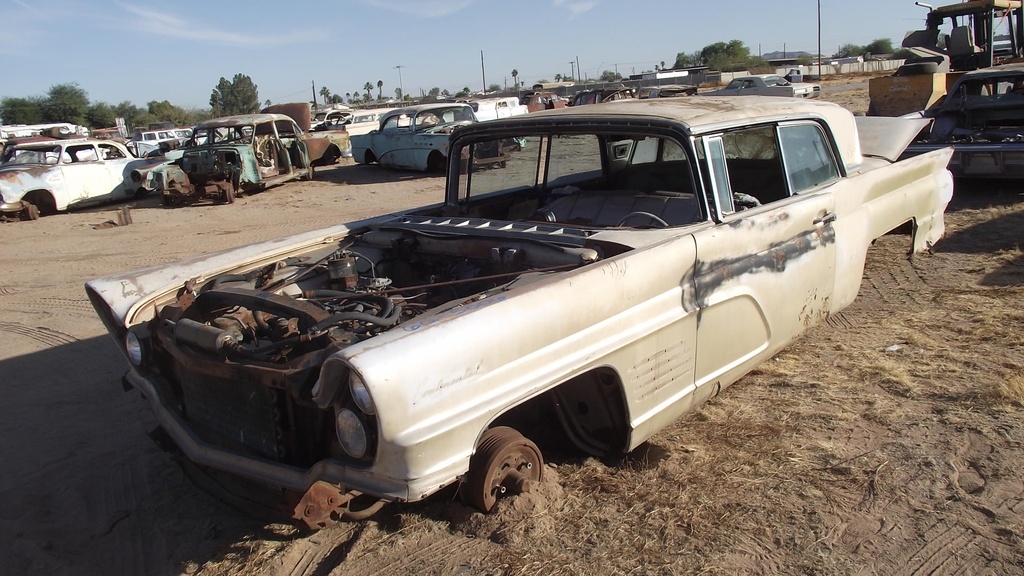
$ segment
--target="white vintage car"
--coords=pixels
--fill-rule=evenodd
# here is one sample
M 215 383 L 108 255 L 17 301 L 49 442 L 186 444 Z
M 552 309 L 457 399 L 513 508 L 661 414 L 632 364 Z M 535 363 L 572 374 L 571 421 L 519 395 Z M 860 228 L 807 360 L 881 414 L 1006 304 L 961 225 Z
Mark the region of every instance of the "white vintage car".
M 543 475 L 543 447 L 570 441 L 583 453 L 609 457 L 631 451 L 679 416 L 692 411 L 815 325 L 849 305 L 859 291 L 867 249 L 878 236 L 909 223 L 908 251 L 926 251 L 943 235 L 943 212 L 953 192 L 946 149 L 896 162 L 895 158 L 922 127 L 920 120 L 865 118 L 860 135 L 853 114 L 833 104 L 798 100 L 747 98 L 688 98 L 620 102 L 549 111 L 462 127 L 453 134 L 445 195 L 435 205 L 186 260 L 167 266 L 111 275 L 86 284 L 89 299 L 129 363 L 125 382 L 148 398 L 158 421 L 189 460 L 303 494 L 294 516 L 312 526 L 366 516 L 386 501 L 418 501 L 456 483 L 465 502 L 489 512 L 500 496 L 526 490 Z M 507 148 L 505 164 L 492 162 L 494 149 Z
M 497 98 L 489 98 L 468 100 L 464 101 L 472 107 L 477 121 L 486 121 L 511 117 L 529 113 L 529 110 L 527 106 L 520 104 L 520 100 L 516 97 L 501 97 Z
M 408 169 L 424 171 L 430 170 L 439 171 L 443 170 L 447 159 L 449 134 L 456 127 L 477 122 L 472 108 L 465 103 L 438 103 L 413 106 L 390 110 L 382 115 L 378 129 L 363 135 L 351 136 L 353 158 L 360 164 L 378 164 L 383 167 Z
M 728 83 L 725 87 L 718 90 L 702 93 L 700 95 L 715 96 L 769 96 L 807 98 L 817 98 L 820 94 L 820 85 L 811 83 L 792 83 L 777 74 L 765 74 L 763 75 L 753 75 L 735 78 Z
M 13 145 L 5 150 L 0 168 L 0 213 L 6 216 L 19 215 L 24 219 L 36 219 L 41 214 L 48 214 L 93 204 L 135 197 L 140 191 L 128 177 L 133 169 L 154 165 L 155 161 L 135 158 L 122 144 L 112 141 L 80 139 L 76 140 L 54 140 Z

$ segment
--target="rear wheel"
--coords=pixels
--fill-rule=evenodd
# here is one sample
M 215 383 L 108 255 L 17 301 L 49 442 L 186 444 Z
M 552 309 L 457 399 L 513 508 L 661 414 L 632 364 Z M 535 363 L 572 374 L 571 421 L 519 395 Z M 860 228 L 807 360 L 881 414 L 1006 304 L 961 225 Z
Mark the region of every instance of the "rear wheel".
M 375 156 L 371 150 L 367 150 L 364 156 L 364 164 L 371 164 L 376 162 L 377 160 Z

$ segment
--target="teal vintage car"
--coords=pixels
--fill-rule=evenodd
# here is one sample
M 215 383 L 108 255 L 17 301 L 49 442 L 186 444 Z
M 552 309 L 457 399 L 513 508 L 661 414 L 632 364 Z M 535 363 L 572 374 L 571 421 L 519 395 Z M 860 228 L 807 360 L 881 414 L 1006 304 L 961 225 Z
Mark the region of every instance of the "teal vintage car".
M 391 110 L 381 117 L 378 129 L 363 135 L 352 135 L 351 140 L 354 160 L 362 164 L 378 164 L 383 167 L 408 169 L 424 171 L 442 171 L 447 163 L 449 134 L 456 127 L 477 122 L 472 106 L 464 103 L 438 103 L 413 106 Z
M 239 194 L 260 191 L 268 187 L 299 178 L 312 179 L 314 175 L 314 162 L 318 157 L 311 157 L 308 137 L 291 117 L 281 114 L 248 114 L 224 117 L 202 122 L 195 127 L 191 138 L 186 145 L 168 157 L 168 161 L 150 169 L 131 172 L 131 179 L 138 187 L 161 193 L 164 206 L 171 206 L 204 198 L 231 204 Z

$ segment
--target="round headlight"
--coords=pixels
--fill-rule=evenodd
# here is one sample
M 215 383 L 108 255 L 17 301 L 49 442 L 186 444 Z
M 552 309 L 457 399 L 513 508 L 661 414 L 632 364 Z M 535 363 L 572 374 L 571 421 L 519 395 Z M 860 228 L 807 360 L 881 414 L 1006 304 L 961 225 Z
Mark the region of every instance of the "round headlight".
M 137 366 L 142 365 L 143 349 L 141 342 L 138 337 L 133 331 L 129 330 L 125 338 L 125 347 L 128 358 L 132 365 Z
M 375 406 L 364 381 L 354 370 L 349 370 L 349 386 L 354 401 L 361 411 L 368 415 L 375 415 Z
M 336 430 L 338 439 L 344 451 L 350 456 L 354 458 L 361 458 L 365 455 L 368 445 L 368 441 L 365 428 L 361 420 L 357 414 L 346 408 L 338 411 L 336 417 Z

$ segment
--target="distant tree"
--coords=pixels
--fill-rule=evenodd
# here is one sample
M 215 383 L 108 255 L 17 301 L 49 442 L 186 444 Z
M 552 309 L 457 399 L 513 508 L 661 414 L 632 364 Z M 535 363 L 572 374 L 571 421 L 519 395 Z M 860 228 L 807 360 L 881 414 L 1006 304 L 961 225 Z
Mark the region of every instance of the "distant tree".
M 437 101 L 441 93 L 441 89 L 438 87 L 432 87 L 426 94 L 422 99 L 427 102 Z
M 885 54 L 891 54 L 895 51 L 891 39 L 876 39 L 864 47 L 864 55 L 870 54 L 874 55 Z
M 797 64 L 803 66 L 809 66 L 813 64 L 813 59 L 810 55 L 804 54 L 797 58 Z
M 840 46 L 835 55 L 837 58 L 849 58 L 859 56 L 865 53 L 865 49 L 863 46 L 852 44 L 847 44 Z
M 269 107 L 272 105 L 272 101 L 270 99 L 266 99 L 264 103 L 264 108 Z
M 344 101 L 343 97 L 339 94 L 332 94 L 330 98 L 330 103 L 333 104 L 342 104 L 345 102 Z
M 91 104 L 86 113 L 86 117 L 87 125 L 91 128 L 106 128 L 114 126 L 116 122 L 116 115 L 114 109 L 110 104 L 103 102 L 99 102 Z
M 446 99 L 451 97 L 451 93 L 447 89 L 443 89 L 445 90 L 442 90 L 441 95 Z
M 613 71 L 605 70 L 601 74 L 598 80 L 601 82 L 613 82 L 620 81 L 623 79 L 622 75 Z
M 496 92 L 501 90 L 501 86 L 498 84 L 490 84 L 489 86 L 488 84 L 486 91 L 489 92 Z
M 725 71 L 734 71 L 746 68 L 750 57 L 750 51 L 741 40 L 732 40 L 728 42 L 718 42 L 704 47 L 700 52 L 702 63 L 710 68 Z
M 517 69 L 513 69 L 511 73 L 512 76 L 514 81 L 514 86 L 518 88 L 518 80 L 517 80 L 519 73 Z
M 463 87 L 460 91 L 455 94 L 456 98 L 469 96 L 471 93 L 471 91 L 469 87 Z
M 129 101 L 123 101 L 112 108 L 116 116 L 124 119 L 127 126 L 130 128 L 143 125 L 141 119 L 147 113 Z
M 384 84 L 382 80 L 378 80 L 376 84 L 378 89 L 378 100 L 383 100 L 382 92 L 382 88 Z
M 371 92 L 373 88 L 373 84 L 370 82 L 366 82 L 363 87 L 363 88 L 366 92 L 366 96 L 365 100 L 368 101 L 372 100 Z
M 258 88 L 249 76 L 238 72 L 230 82 L 222 76 L 211 94 L 210 101 L 211 111 L 215 117 L 256 112 L 259 108 Z
M 87 93 L 75 83 L 66 83 L 52 86 L 49 90 L 43 106 L 43 120 L 47 122 L 69 122 L 75 124 L 85 124 L 89 103 Z
M 394 90 L 395 98 L 397 100 L 401 100 L 402 98 L 402 91 L 400 87 L 396 87 Z
M 328 104 L 331 94 L 330 90 L 325 86 L 320 89 L 319 94 L 323 99 L 324 105 Z
M 560 75 L 561 74 L 556 74 L 555 79 L 556 82 L 567 80 L 567 78 Z M 550 82 L 546 79 L 541 79 L 536 82 L 540 84 L 541 84 Z
M 43 122 L 43 106 L 44 102 L 42 98 L 38 97 L 23 98 L 19 97 L 11 97 L 0 100 L 0 118 L 4 123 L 11 124 L 37 124 Z
M 682 68 L 694 67 L 702 65 L 701 55 L 701 51 L 696 51 L 689 54 L 681 52 L 677 54 L 673 67 L 677 69 Z
M 352 93 L 348 92 L 345 95 L 346 100 L 349 102 L 353 101 L 352 100 Z
M 665 61 L 660 61 L 660 67 L 663 71 L 665 69 L 666 65 L 665 66 Z
M 562 80 L 562 76 L 561 74 L 557 74 L 554 76 L 555 82 L 561 82 Z M 543 83 L 547 81 L 546 80 L 542 80 L 539 82 Z

